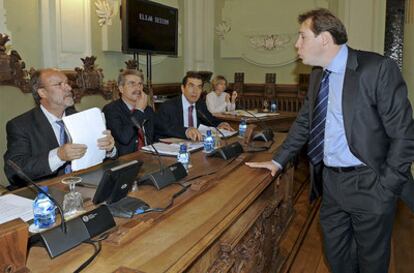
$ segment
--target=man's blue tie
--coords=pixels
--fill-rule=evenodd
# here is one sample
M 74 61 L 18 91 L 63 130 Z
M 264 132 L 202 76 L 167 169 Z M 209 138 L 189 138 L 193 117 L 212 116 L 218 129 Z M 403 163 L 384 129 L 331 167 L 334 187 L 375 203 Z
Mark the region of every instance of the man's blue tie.
M 64 124 L 62 120 L 59 120 L 55 122 L 59 125 L 60 129 L 59 136 L 59 145 L 61 146 L 67 143 L 68 142 L 68 138 L 66 133 Z M 66 162 L 64 166 L 64 172 L 65 174 L 70 173 L 72 172 L 71 168 L 71 164 L 70 162 Z
M 325 69 L 322 79 L 318 95 L 313 112 L 313 119 L 311 125 L 310 135 L 308 145 L 308 155 L 313 165 L 320 163 L 323 159 L 324 151 L 324 144 L 325 126 L 327 110 L 328 105 L 329 85 L 329 76 L 331 71 Z

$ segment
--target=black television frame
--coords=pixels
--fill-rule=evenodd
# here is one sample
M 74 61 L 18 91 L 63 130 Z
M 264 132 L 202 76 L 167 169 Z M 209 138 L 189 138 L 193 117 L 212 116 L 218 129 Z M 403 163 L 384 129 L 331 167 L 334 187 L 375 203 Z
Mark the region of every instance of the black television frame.
M 179 17 L 179 13 L 177 8 L 165 5 L 155 2 L 147 0 L 122 0 L 121 9 L 122 41 L 122 52 L 127 54 L 144 53 L 150 54 L 165 55 L 173 57 L 178 57 L 178 31 Z M 173 10 L 175 10 L 176 14 L 175 37 L 175 51 L 173 52 L 168 51 L 152 50 L 138 49 L 127 47 L 128 45 L 129 30 L 128 25 L 128 15 L 127 10 L 129 7 L 129 2 L 132 1 L 145 2 L 155 6 L 166 8 Z

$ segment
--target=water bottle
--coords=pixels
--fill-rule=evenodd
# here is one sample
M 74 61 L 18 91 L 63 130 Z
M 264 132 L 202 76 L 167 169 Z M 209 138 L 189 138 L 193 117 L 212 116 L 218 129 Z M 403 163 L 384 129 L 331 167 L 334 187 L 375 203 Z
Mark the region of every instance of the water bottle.
M 215 141 L 213 136 L 211 130 L 207 130 L 206 135 L 206 137 L 204 139 L 204 151 L 208 153 L 209 153 L 213 151 L 215 146 Z
M 271 104 L 271 111 L 272 113 L 276 113 L 277 111 L 277 103 L 274 99 Z
M 239 126 L 239 137 L 242 137 L 243 138 L 245 134 L 247 128 L 247 124 L 245 119 L 241 119 Z
M 188 172 L 188 170 L 190 162 L 190 154 L 188 153 L 186 144 L 181 144 L 180 147 L 179 152 L 177 156 L 177 161 L 181 163 Z
M 33 205 L 34 219 L 34 224 L 37 228 L 41 229 L 50 227 L 55 223 L 56 219 L 55 205 L 44 193 L 40 192 L 39 191 L 38 195 L 34 201 Z M 41 186 L 42 189 L 46 192 L 48 192 L 48 187 L 46 186 Z

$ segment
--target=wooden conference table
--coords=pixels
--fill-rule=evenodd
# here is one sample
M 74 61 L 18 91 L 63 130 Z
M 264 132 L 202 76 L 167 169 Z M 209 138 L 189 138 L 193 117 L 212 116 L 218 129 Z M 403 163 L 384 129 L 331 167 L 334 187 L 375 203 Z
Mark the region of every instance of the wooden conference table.
M 255 117 L 251 116 L 247 113 L 242 114 L 224 113 L 215 113 L 214 116 L 220 119 L 229 123 L 233 128 L 237 129 L 241 120 L 241 119 L 245 119 L 247 124 L 254 124 L 260 127 L 260 126 L 268 128 L 272 128 L 275 131 L 283 132 L 287 132 L 294 121 L 295 121 L 297 114 L 296 112 L 279 112 L 277 113 L 267 113 L 267 116 L 261 116 Z M 238 112 L 243 111 L 242 109 L 237 111 Z M 250 111 L 254 114 L 254 112 Z
M 229 272 L 277 272 L 289 253 L 279 250 L 278 243 L 293 214 L 292 199 L 293 168 L 286 168 L 286 172 L 276 179 L 272 178 L 269 172 L 250 168 L 244 165 L 244 161 L 257 160 L 269 160 L 276 147 L 280 145 L 286 135 L 278 134 L 275 138 L 275 142 L 269 151 L 252 154 L 243 154 L 233 160 L 225 161 L 219 158 L 207 158 L 201 151 L 191 154 L 192 167 L 184 181 L 191 184 L 190 188 L 176 199 L 173 207 L 162 213 L 149 213 L 129 219 L 116 218 L 117 228 L 103 243 L 101 252 L 83 272 Z M 50 259 L 45 249 L 40 247 L 31 247 L 26 266 L 33 272 L 72 272 L 93 254 L 93 248 L 89 245 L 83 244 L 54 259 Z M 151 186 L 140 186 L 138 191 L 129 194 L 142 199 L 153 207 L 162 207 L 167 205 L 172 195 L 181 189 L 179 185 L 171 185 L 159 191 Z M 136 159 L 143 160 L 144 164 L 139 175 L 158 169 L 157 158 L 149 154 L 137 152 L 118 159 L 124 161 Z M 44 182 L 50 186 L 64 188 L 60 177 Z M 162 157 L 166 165 L 176 160 L 171 157 Z M 88 200 L 85 207 L 92 208 L 92 203 Z

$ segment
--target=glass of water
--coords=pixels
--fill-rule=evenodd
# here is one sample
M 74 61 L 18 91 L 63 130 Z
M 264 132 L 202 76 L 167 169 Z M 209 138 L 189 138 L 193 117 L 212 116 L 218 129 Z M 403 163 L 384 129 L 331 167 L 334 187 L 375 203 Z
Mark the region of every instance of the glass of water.
M 83 199 L 81 193 L 76 191 L 75 188 L 76 184 L 82 181 L 81 177 L 70 176 L 72 177 L 66 177 L 61 180 L 62 183 L 68 185 L 70 190 L 69 192 L 65 194 L 63 204 L 63 209 L 65 217 L 68 217 L 73 216 L 80 213 L 84 211 L 83 203 Z

